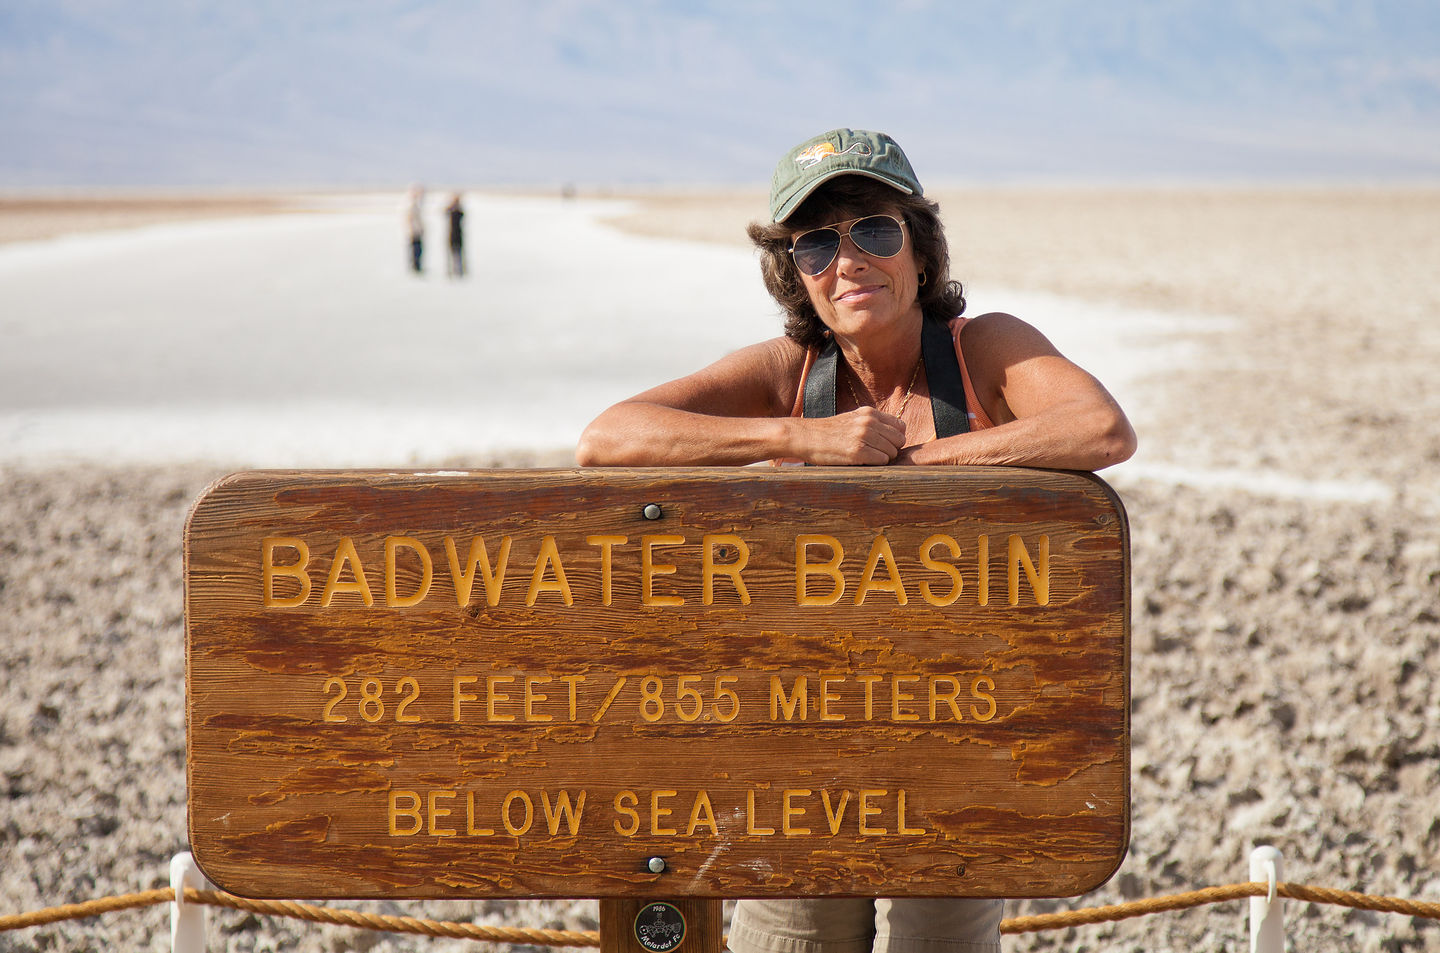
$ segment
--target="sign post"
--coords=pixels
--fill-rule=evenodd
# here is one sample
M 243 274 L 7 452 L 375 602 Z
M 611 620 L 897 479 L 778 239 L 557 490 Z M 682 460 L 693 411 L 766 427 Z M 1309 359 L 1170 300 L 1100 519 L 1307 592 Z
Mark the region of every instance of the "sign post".
M 645 920 L 640 949 L 662 953 L 673 911 L 646 908 L 645 901 L 754 896 L 1069 896 L 1097 887 L 1119 866 L 1129 834 L 1128 528 L 1118 498 L 1094 475 L 1003 468 L 720 469 L 240 473 L 214 484 L 193 508 L 185 537 L 191 849 L 208 877 L 231 892 L 252 897 L 596 897 L 627 901 L 602 916 Z

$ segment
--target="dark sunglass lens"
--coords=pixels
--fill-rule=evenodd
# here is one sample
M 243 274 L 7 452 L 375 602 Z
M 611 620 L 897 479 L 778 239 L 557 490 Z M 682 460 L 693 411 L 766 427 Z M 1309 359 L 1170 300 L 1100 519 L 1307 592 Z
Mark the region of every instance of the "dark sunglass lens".
M 878 215 L 869 217 L 855 223 L 850 232 L 851 239 L 864 253 L 883 258 L 890 258 L 899 253 L 903 247 L 904 235 L 900 224 L 893 218 Z
M 834 259 L 840 245 L 839 234 L 834 229 L 822 228 L 803 233 L 793 241 L 793 256 L 797 266 L 805 275 L 814 276 L 824 271 Z

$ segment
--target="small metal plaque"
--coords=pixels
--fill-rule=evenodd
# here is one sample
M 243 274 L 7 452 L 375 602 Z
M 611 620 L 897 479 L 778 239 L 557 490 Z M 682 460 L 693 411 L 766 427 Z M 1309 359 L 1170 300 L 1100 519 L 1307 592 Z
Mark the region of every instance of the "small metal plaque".
M 635 917 L 633 932 L 636 940 L 642 948 L 650 953 L 670 953 L 682 944 L 686 935 L 686 921 L 679 908 L 668 902 L 658 901 L 645 905 Z

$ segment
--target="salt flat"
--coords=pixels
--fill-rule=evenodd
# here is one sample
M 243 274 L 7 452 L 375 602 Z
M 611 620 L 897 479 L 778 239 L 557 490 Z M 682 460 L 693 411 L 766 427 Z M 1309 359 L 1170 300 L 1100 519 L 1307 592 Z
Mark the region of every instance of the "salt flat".
M 0 247 L 0 324 L 10 344 L 0 358 L 0 452 L 7 459 L 224 460 L 252 465 L 394 465 L 500 448 L 572 445 L 585 420 L 644 381 L 684 372 L 741 343 L 768 335 L 772 311 L 744 253 L 619 235 L 593 221 L 603 203 L 487 198 L 469 205 L 471 277 L 447 281 L 438 241 L 432 241 L 426 275 L 407 271 L 397 199 L 362 197 L 329 213 L 172 225 Z
M 37 462 L 79 459 L 112 462 L 215 461 L 248 466 L 387 466 L 453 461 L 518 449 L 549 453 L 569 450 L 586 422 L 611 402 L 703 365 L 733 349 L 780 333 L 780 319 L 747 248 L 619 233 L 599 220 L 627 211 L 619 201 L 477 195 L 467 206 L 469 277 L 446 278 L 438 213 L 432 214 L 426 274 L 409 272 L 397 194 L 330 198 L 334 211 L 163 225 L 0 246 L 0 328 L 8 342 L 0 361 L 0 460 Z M 1184 356 L 1164 333 L 1175 320 L 1157 311 L 1082 303 L 1040 293 L 992 291 L 969 311 L 1012 310 L 1040 326 L 1072 357 L 1103 379 L 1126 405 L 1142 406 L 1136 373 Z

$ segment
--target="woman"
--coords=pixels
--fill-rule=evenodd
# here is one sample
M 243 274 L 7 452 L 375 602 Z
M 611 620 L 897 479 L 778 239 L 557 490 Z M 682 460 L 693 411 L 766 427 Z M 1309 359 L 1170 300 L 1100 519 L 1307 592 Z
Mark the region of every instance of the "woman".
M 785 336 L 742 349 L 689 376 L 650 389 L 605 411 L 584 431 L 576 455 L 582 466 L 741 465 L 768 460 L 824 465 L 985 464 L 1096 470 L 1130 457 L 1136 438 L 1123 412 L 1099 382 L 1063 357 L 1038 331 L 1011 315 L 996 312 L 966 320 L 961 285 L 949 279 L 949 255 L 935 203 L 928 200 L 898 144 L 881 133 L 841 129 L 805 141 L 782 158 L 771 183 L 771 225 L 750 225 L 749 236 L 760 249 L 766 286 L 787 314 Z M 808 900 L 742 901 L 736 907 L 729 945 L 739 953 L 951 953 L 998 949 L 999 900 Z
M 787 314 L 786 335 L 744 348 L 689 376 L 650 389 L 603 412 L 583 433 L 576 456 L 581 465 L 741 465 L 769 459 L 815 464 L 993 464 L 1096 470 L 1129 458 L 1136 439 L 1122 411 L 1099 382 L 1063 357 L 1037 330 L 1009 314 L 992 313 L 970 320 L 959 317 L 965 305 L 960 284 L 949 280 L 949 256 L 935 204 L 923 198 L 919 182 L 900 148 L 884 134 L 841 129 L 802 143 L 781 160 L 771 187 L 771 226 L 751 225 L 750 236 L 761 249 L 763 280 Z M 932 367 L 921 359 L 922 328 L 928 319 L 949 331 L 965 387 L 967 428 L 957 433 L 936 433 L 931 396 Z M 805 410 L 803 387 L 813 364 L 832 343 L 836 350 L 833 411 Z

